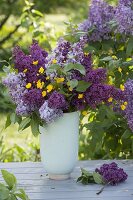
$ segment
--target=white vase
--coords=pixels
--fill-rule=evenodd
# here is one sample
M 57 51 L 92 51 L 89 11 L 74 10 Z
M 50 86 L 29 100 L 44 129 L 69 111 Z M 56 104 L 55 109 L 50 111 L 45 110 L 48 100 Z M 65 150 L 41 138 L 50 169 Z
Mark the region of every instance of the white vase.
M 78 149 L 79 129 L 79 113 L 77 112 L 74 112 L 70 113 L 65 113 L 62 117 L 58 119 L 54 122 L 48 125 L 44 128 L 40 126 L 40 147 L 41 159 L 45 169 L 46 170 L 48 174 L 50 179 L 62 180 L 70 177 L 70 174 L 73 170 L 77 161 L 78 155 Z

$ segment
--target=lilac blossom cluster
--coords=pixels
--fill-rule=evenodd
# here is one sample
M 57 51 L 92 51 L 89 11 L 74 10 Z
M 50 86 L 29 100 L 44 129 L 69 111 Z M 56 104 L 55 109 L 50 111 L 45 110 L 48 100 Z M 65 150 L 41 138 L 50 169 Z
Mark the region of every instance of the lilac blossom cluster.
M 112 34 L 112 32 L 117 33 L 129 34 L 133 35 L 133 17 L 132 0 L 120 0 L 117 6 L 115 7 L 112 6 L 102 0 L 92 0 L 92 1 L 89 12 L 88 19 L 83 22 L 84 23 L 79 24 L 79 30 L 86 32 L 86 35 L 89 31 L 90 32 L 89 37 L 89 41 L 100 41 L 104 39 L 107 40 L 111 38 Z M 114 28 L 115 25 L 115 30 Z
M 126 180 L 128 176 L 124 171 L 123 169 L 118 167 L 118 165 L 114 162 L 113 162 L 109 164 L 104 164 L 99 168 L 101 169 L 96 168 L 95 171 L 101 175 L 102 175 L 103 179 L 106 184 L 117 185 L 117 184 Z
M 125 92 L 127 100 L 128 103 L 125 111 L 125 115 L 127 119 L 128 123 L 129 126 L 132 131 L 133 131 L 133 80 L 129 79 L 125 84 Z
M 39 110 L 40 116 L 40 118 L 46 122 L 46 123 L 50 123 L 55 121 L 55 120 L 63 115 L 63 111 L 60 109 L 53 109 L 49 107 L 48 102 L 49 101 L 45 101 L 43 105 L 41 106 Z

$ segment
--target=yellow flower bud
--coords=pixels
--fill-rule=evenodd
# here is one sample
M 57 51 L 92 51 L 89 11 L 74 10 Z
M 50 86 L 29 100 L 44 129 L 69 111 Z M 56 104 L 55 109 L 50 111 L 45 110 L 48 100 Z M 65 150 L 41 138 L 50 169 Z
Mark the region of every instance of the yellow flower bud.
M 48 76 L 47 75 L 46 80 L 49 80 L 50 78 L 50 76 Z
M 121 84 L 120 87 L 120 88 L 123 92 L 125 90 L 125 86 Z
M 78 94 L 78 99 L 82 99 L 84 95 L 82 94 Z
M 33 65 L 37 65 L 38 64 L 38 60 L 34 61 L 33 60 Z
M 122 68 L 120 67 L 119 66 L 118 70 L 121 74 L 122 71 Z
M 27 69 L 23 70 L 23 72 L 25 73 L 29 70 Z
M 61 83 L 64 82 L 65 78 L 63 77 L 61 78 L 57 78 L 55 79 L 57 83 Z
M 121 110 L 125 110 L 126 108 L 126 106 L 122 104 L 121 106 Z
M 45 73 L 44 72 L 44 68 L 42 67 L 40 67 L 39 72 L 41 74 Z
M 27 83 L 26 86 L 27 89 L 30 89 L 32 85 L 31 83 Z
M 47 88 L 47 91 L 48 93 L 52 91 L 53 89 L 53 85 L 49 84 L 46 88 Z
M 72 90 L 74 89 L 70 87 L 68 88 L 70 92 L 74 91 Z
M 38 89 L 42 89 L 44 85 L 44 82 L 41 82 L 41 80 L 38 80 L 37 83 L 37 87 Z
M 113 100 L 113 98 L 111 96 L 108 100 L 108 102 L 112 102 Z
M 52 64 L 56 64 L 57 62 L 56 58 L 55 60 L 54 58 L 52 61 Z
M 124 104 L 126 107 L 128 103 L 126 102 L 124 102 Z
M 43 90 L 42 95 L 44 98 L 47 94 L 47 92 L 45 91 L 44 92 Z
M 84 55 L 84 56 L 88 56 L 90 54 L 85 52 Z
M 86 116 L 88 114 L 87 111 L 83 111 L 82 114 L 84 116 Z

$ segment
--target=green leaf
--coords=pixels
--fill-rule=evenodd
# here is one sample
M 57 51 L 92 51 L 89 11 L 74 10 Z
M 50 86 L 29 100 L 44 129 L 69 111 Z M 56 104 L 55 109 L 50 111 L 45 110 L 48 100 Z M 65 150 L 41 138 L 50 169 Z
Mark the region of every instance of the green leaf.
M 23 200 L 29 200 L 29 197 L 28 197 L 23 189 L 19 189 L 19 193 L 15 193 L 16 196 Z
M 93 172 L 93 176 L 95 183 L 99 184 L 103 184 L 103 180 L 101 175 L 99 173 L 95 172 Z
M 20 124 L 19 126 L 19 130 L 23 130 L 29 126 L 30 126 L 30 121 L 32 120 L 28 117 L 24 119 L 23 119 Z
M 78 64 L 73 64 L 71 63 L 67 65 L 64 67 L 64 72 L 67 72 L 71 70 L 77 70 L 83 75 L 85 75 L 85 69 L 83 65 L 76 63 Z
M 99 60 L 104 61 L 109 61 L 113 60 L 111 56 L 106 56 L 108 57 L 105 57 Z
M 78 83 L 78 87 L 77 85 L 76 91 L 81 92 L 85 92 L 87 89 L 88 88 L 92 85 L 90 84 L 92 83 L 86 82 L 82 80 L 83 81 L 79 81 Z
M 8 189 L 4 184 L 0 183 L 0 200 L 5 200 L 9 197 L 9 193 L 10 193 Z
M 7 171 L 5 170 L 1 170 L 2 175 L 5 181 L 9 187 L 9 189 L 11 189 L 16 186 L 17 181 L 15 176 Z
M 33 115 L 31 119 L 31 122 L 30 122 L 32 134 L 36 137 L 38 136 L 40 132 L 39 131 L 39 121 L 36 115 Z
M 69 81 L 68 84 L 72 89 L 76 87 L 78 85 L 78 81 L 75 79 L 73 79 Z
M 43 17 L 43 13 L 40 12 L 40 11 L 33 9 L 31 11 L 32 13 L 37 15 L 41 17 Z
M 124 139 L 128 139 L 129 138 L 133 135 L 131 131 L 130 130 L 126 130 L 123 134 L 121 138 L 124 140 Z
M 133 47 L 133 36 L 131 36 L 128 42 L 126 52 L 127 56 L 131 56 L 132 55 Z
M 8 113 L 5 125 L 5 129 L 11 125 L 10 113 L 9 115 Z
M 48 67 L 46 71 L 47 73 L 51 73 L 55 72 L 61 68 L 58 64 L 52 64 L 49 68 Z
M 82 168 L 81 169 L 82 175 L 87 176 L 85 177 L 92 176 L 92 173 L 91 173 L 86 170 Z

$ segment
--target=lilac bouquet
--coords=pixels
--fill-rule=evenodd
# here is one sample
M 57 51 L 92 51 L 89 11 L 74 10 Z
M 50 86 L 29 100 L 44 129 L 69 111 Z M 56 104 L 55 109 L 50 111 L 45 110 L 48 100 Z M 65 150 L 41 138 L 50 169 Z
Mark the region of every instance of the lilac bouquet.
M 93 68 L 93 55 L 87 52 L 84 52 L 84 47 L 87 41 L 87 37 L 81 37 L 79 42 L 73 44 L 63 39 L 60 39 L 55 49 L 49 54 L 39 46 L 35 40 L 29 48 L 29 55 L 25 54 L 18 46 L 13 49 L 13 56 L 14 66 L 12 72 L 7 75 L 3 82 L 8 88 L 11 97 L 16 106 L 16 116 L 19 117 L 20 129 L 23 129 L 31 125 L 34 136 L 39 134 L 39 125 L 44 125 L 44 123 L 51 123 L 60 117 L 65 113 L 77 111 L 81 111 L 85 115 L 87 109 L 95 109 L 99 105 L 104 103 L 112 106 L 114 103 L 120 106 L 123 105 L 124 98 L 124 93 L 121 89 L 117 89 L 112 85 L 107 84 L 107 70 L 101 67 L 99 68 Z

